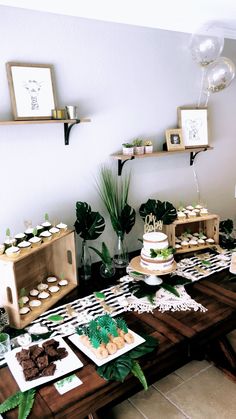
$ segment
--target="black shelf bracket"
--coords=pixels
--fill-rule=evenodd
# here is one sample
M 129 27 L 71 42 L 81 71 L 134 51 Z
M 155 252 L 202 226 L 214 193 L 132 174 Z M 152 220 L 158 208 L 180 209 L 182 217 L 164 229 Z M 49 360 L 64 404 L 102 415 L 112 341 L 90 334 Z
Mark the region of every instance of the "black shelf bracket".
M 78 124 L 79 122 L 80 124 L 80 119 L 77 119 L 76 122 L 70 123 L 64 123 L 64 137 L 65 145 L 69 145 L 69 142 L 70 132 L 73 126 Z
M 121 176 L 123 167 L 126 162 L 132 160 L 136 158 L 133 156 L 129 157 L 131 158 L 122 161 L 120 158 L 118 161 L 118 176 Z
M 204 149 L 200 150 L 196 152 L 190 152 L 190 166 L 192 166 L 196 157 L 200 152 L 207 151 L 207 147 Z

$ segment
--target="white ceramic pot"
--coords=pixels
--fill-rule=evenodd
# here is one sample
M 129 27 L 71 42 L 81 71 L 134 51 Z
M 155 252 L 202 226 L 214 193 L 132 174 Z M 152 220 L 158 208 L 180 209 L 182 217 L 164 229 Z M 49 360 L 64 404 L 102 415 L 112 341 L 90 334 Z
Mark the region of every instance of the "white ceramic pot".
M 144 154 L 144 146 L 137 146 L 139 147 L 134 147 L 134 152 L 137 156 L 138 155 Z
M 150 146 L 145 146 L 145 154 L 149 154 L 153 152 L 153 145 L 148 145 Z
M 133 155 L 134 153 L 134 147 L 129 147 L 131 148 L 125 147 L 123 147 L 123 155 Z

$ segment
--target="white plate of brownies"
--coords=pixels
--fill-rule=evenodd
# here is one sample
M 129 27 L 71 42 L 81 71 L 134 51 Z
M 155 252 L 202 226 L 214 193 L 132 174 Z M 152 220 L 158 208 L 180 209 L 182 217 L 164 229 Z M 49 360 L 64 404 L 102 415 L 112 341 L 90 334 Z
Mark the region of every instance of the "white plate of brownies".
M 47 339 L 38 343 L 33 343 L 26 348 L 16 348 L 6 354 L 5 358 L 9 368 L 19 387 L 22 392 L 56 379 L 80 368 L 84 365 L 63 339 L 62 337 L 56 337 L 52 339 Z

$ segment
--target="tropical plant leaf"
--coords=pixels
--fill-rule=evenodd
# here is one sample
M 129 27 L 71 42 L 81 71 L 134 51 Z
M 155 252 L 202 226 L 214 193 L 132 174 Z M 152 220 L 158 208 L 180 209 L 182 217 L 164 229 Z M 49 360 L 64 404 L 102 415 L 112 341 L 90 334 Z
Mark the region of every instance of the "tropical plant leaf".
M 63 316 L 59 315 L 55 315 L 57 314 L 53 315 L 49 315 L 51 316 L 47 317 L 47 320 L 55 322 L 63 321 L 64 320 Z
M 133 360 L 132 365 L 131 371 L 135 377 L 139 379 L 139 380 L 143 386 L 144 390 L 146 391 L 148 390 L 148 386 L 147 383 L 146 378 L 138 362 L 139 361 Z
M 14 394 L 7 398 L 4 402 L 0 404 L 0 414 L 1 414 L 10 410 L 18 406 L 20 402 L 20 399 L 21 393 L 19 390 L 18 392 Z
M 120 219 L 120 224 L 122 227 L 122 231 L 127 234 L 130 232 L 135 223 L 135 218 L 136 216 L 135 211 L 131 206 L 126 203 L 124 207 L 121 212 Z
M 92 211 L 90 206 L 85 202 L 78 201 L 76 204 L 76 216 L 77 218 L 74 225 L 77 234 L 85 240 L 95 240 L 101 235 L 105 228 L 105 221 L 99 212 Z
M 228 235 L 230 235 L 232 233 L 233 229 L 233 221 L 231 219 L 228 219 L 220 221 L 219 228 L 220 232 L 224 233 Z
M 18 419 L 26 419 L 28 416 L 33 406 L 34 401 L 35 397 L 35 389 L 31 389 L 27 391 L 21 393 L 20 398 L 19 410 L 18 415 Z
M 171 285 L 164 282 L 160 285 L 163 289 L 164 289 L 168 291 L 178 297 L 180 297 L 180 295 L 174 286 Z
M 127 202 L 128 198 L 129 189 L 130 181 L 130 175 L 123 178 L 119 178 L 113 173 L 111 169 L 104 167 L 102 167 L 100 174 L 99 185 L 97 181 L 97 187 L 101 198 L 109 214 L 112 226 L 117 235 L 120 234 L 124 235 L 125 233 L 129 233 L 133 226 L 135 222 L 135 210 L 129 206 Z
M 189 279 L 178 276 L 179 275 L 176 275 L 172 276 L 166 276 L 164 281 L 165 283 L 173 286 L 180 285 L 184 285 L 192 283 L 193 282 Z
M 92 246 L 89 246 L 89 248 L 91 248 L 101 259 L 103 263 L 107 265 L 112 264 L 112 259 L 109 251 L 105 243 L 106 242 L 102 242 L 102 250 L 101 252 L 97 249 Z
M 97 371 L 100 376 L 109 381 L 111 380 L 114 381 L 119 381 L 123 382 L 128 374 L 129 374 L 132 368 L 133 362 L 133 360 L 127 354 L 119 357 L 110 362 L 105 364 L 102 366 L 98 367 Z
M 94 292 L 95 297 L 99 299 L 105 300 L 105 294 L 101 292 L 97 291 L 98 292 Z
M 160 200 L 148 199 L 148 201 L 147 202 L 142 204 L 139 209 L 139 214 L 144 221 L 146 216 L 152 213 L 156 218 L 157 220 L 161 220 L 164 224 L 171 224 L 177 217 L 177 211 L 175 207 L 169 202 L 167 201 L 161 202 Z
M 142 337 L 146 340 L 142 344 L 136 347 L 129 352 L 129 356 L 133 359 L 136 359 L 144 355 L 153 351 L 159 344 L 159 343 L 157 339 L 152 337 L 153 336 L 146 335 L 142 335 Z

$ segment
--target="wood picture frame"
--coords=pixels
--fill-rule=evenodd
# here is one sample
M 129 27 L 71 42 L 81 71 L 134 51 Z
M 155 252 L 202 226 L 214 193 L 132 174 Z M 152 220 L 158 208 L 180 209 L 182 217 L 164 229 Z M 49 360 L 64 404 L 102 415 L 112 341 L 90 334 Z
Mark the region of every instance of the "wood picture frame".
M 183 140 L 186 148 L 208 146 L 208 121 L 207 108 L 200 108 L 182 107 L 177 108 L 178 120 L 178 127 L 182 128 Z
M 179 150 L 180 151 L 185 149 L 185 148 L 182 135 L 182 129 L 176 128 L 174 129 L 167 129 L 165 135 L 166 133 L 166 140 L 167 150 L 170 151 L 175 151 Z
M 52 119 L 52 109 L 56 109 L 56 97 L 54 73 L 53 65 L 49 64 L 33 64 L 13 62 L 6 63 L 7 76 L 9 85 L 13 118 L 16 120 L 29 120 Z

